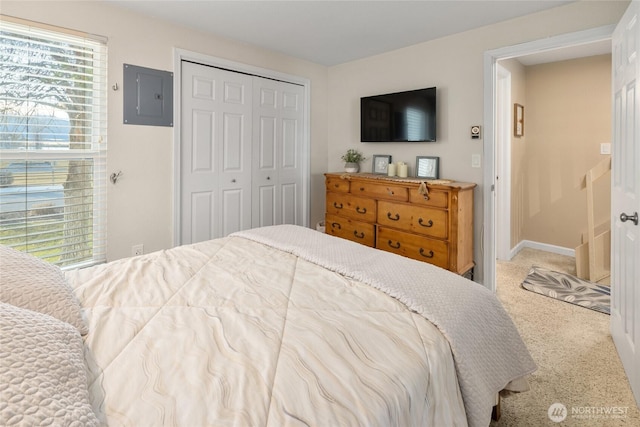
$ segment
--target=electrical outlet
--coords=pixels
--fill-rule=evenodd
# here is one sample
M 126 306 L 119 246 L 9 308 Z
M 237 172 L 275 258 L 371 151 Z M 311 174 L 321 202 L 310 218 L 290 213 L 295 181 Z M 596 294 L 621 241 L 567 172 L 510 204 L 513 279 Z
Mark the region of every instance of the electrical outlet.
M 144 246 L 143 244 L 140 244 L 132 246 L 132 256 L 136 256 L 141 255 L 144 253 Z

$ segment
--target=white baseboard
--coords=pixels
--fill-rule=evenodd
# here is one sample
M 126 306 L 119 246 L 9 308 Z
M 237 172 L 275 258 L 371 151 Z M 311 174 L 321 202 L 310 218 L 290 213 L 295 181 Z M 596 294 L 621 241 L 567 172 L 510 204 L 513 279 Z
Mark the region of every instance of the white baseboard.
M 575 249 L 571 249 L 554 245 L 543 243 L 527 240 L 522 240 L 512 249 L 510 253 L 510 257 L 513 258 L 520 251 L 525 248 L 529 248 L 558 254 L 573 257 L 575 257 Z

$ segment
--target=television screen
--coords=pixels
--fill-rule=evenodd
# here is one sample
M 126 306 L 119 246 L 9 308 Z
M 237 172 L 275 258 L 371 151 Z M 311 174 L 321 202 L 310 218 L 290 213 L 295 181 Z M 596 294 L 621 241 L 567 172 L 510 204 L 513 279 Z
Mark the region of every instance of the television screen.
M 436 87 L 365 97 L 361 98 L 361 142 L 431 142 L 436 141 Z

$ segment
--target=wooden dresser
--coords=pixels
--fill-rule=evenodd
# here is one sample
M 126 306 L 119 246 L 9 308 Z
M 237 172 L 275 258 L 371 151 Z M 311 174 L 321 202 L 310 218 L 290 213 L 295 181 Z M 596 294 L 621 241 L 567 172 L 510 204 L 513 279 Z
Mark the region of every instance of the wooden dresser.
M 326 233 L 380 249 L 430 263 L 460 274 L 470 272 L 474 266 L 473 255 L 473 194 L 476 184 L 441 180 L 427 181 L 417 178 L 395 178 L 372 174 L 326 173 L 326 206 L 325 223 Z

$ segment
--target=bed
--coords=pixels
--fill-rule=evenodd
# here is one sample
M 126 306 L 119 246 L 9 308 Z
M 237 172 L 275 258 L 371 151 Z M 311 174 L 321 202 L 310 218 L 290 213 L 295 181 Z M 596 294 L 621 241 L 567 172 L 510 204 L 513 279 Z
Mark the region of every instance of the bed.
M 497 392 L 506 389 L 520 391 L 535 366 L 514 325 L 493 294 L 480 285 L 439 268 L 297 226 L 283 225 L 243 231 L 222 238 L 62 273 L 50 266 L 5 248 L 0 253 L 2 273 L 0 277 L 0 425 L 26 425 L 60 421 L 60 425 L 159 426 L 488 426 Z M 41 291 L 54 280 L 58 284 L 51 290 Z

